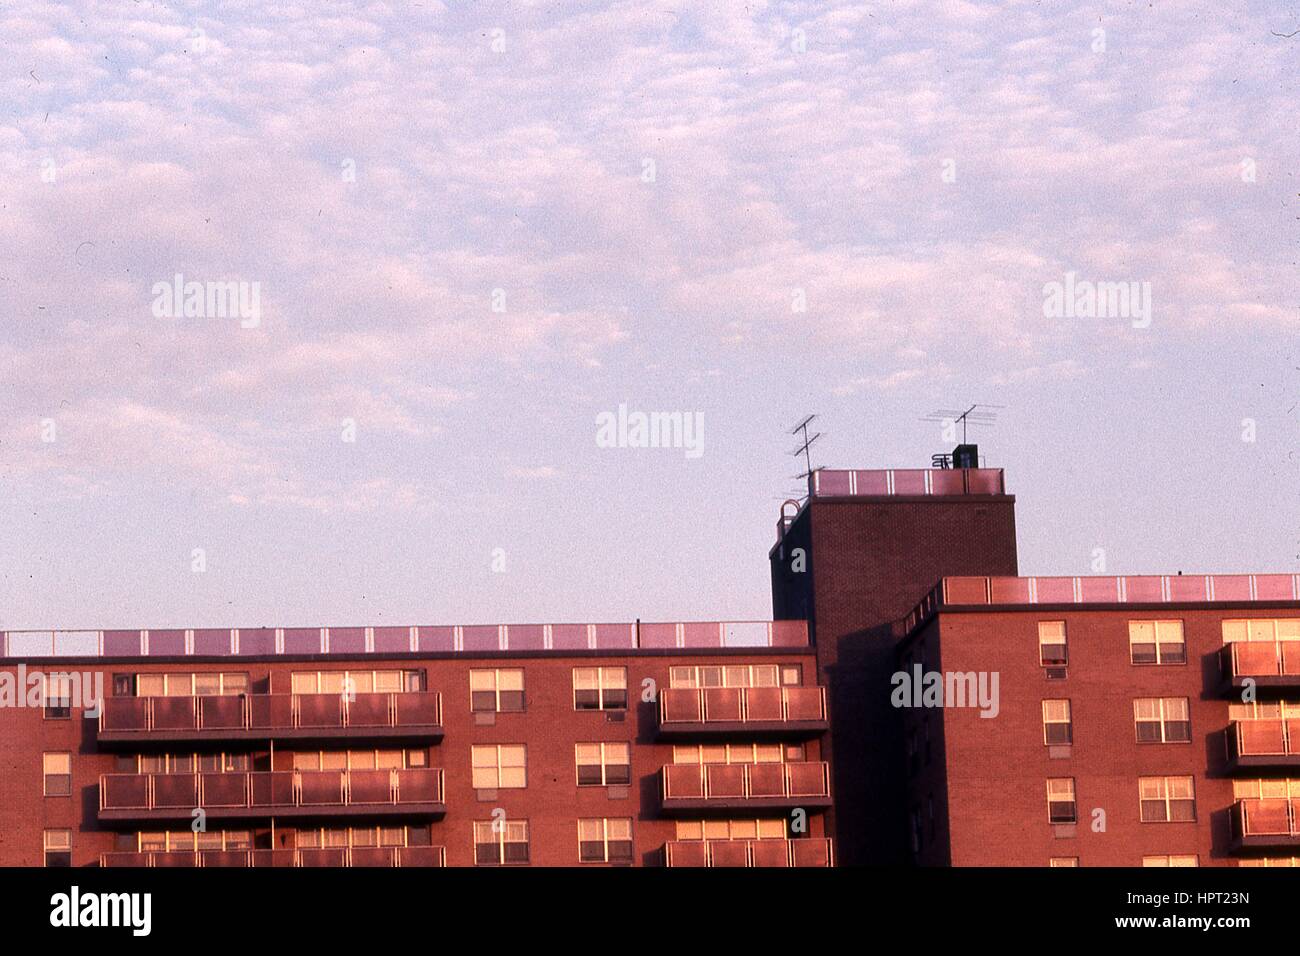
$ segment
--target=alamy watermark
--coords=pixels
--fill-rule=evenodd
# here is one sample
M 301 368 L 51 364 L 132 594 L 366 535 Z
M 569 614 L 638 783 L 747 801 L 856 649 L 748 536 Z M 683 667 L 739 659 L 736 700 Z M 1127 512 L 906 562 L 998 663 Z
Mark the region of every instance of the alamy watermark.
M 55 671 L 29 670 L 25 664 L 18 664 L 16 671 L 0 670 L 0 708 L 76 707 L 84 709 L 87 717 L 98 717 L 104 696 L 103 689 L 104 676 L 102 671 Z
M 924 671 L 921 664 L 914 664 L 911 671 L 897 671 L 890 678 L 894 689 L 891 695 L 891 704 L 897 708 L 922 707 L 926 708 L 963 707 L 979 708 L 981 718 L 995 718 L 1000 712 L 999 686 L 1000 672 L 954 672 Z
M 1077 272 L 1066 272 L 1063 282 L 1053 281 L 1043 285 L 1043 315 L 1047 318 L 1120 318 L 1131 319 L 1133 328 L 1148 328 L 1152 322 L 1151 282 L 1124 281 L 1116 282 L 1096 282 L 1076 279 Z
M 154 284 L 151 291 L 153 296 L 152 313 L 156 318 L 238 318 L 242 328 L 251 329 L 260 326 L 260 283 L 243 281 L 188 281 L 178 272 L 171 282 L 161 281 Z
M 604 411 L 596 416 L 596 443 L 598 448 L 671 448 L 684 449 L 686 459 L 699 459 L 703 453 L 703 412 L 629 412 L 627 404 L 620 404 L 616 412 Z

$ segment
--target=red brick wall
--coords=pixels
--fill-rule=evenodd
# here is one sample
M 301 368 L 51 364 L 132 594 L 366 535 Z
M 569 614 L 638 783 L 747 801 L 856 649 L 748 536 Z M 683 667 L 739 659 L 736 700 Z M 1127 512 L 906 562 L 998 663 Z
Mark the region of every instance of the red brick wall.
M 813 630 L 822 682 L 827 684 L 833 725 L 831 747 L 837 808 L 830 816 L 840 863 L 898 865 L 910 861 L 905 834 L 905 793 L 899 773 L 903 758 L 898 716 L 888 703 L 896 640 L 893 627 L 943 575 L 1015 575 L 1017 567 L 1013 496 L 971 497 L 814 498 L 791 530 L 791 541 L 804 532 L 800 525 L 809 522 Z M 801 583 L 784 569 L 773 571 L 775 613 L 779 616 L 798 602 L 788 591 Z M 771 560 L 781 560 L 778 549 Z
M 291 671 L 343 669 L 353 666 L 427 669 L 427 688 L 442 695 L 444 739 L 430 748 L 430 767 L 445 769 L 447 815 L 432 824 L 432 843 L 446 846 L 447 865 L 473 865 L 472 820 L 489 820 L 494 807 L 505 809 L 508 818 L 529 820 L 531 861 L 535 865 L 578 865 L 577 819 L 588 817 L 631 817 L 637 864 L 658 865 L 663 844 L 676 837 L 673 819 L 659 817 L 659 770 L 672 761 L 672 744 L 655 742 L 656 704 L 640 702 L 642 681 L 649 677 L 660 688 L 668 688 L 671 665 L 744 662 L 802 664 L 805 684 L 816 683 L 815 659 L 808 653 L 756 650 L 747 652 L 620 655 L 550 655 L 401 659 L 397 660 L 253 661 L 234 659 L 204 663 L 189 659 L 169 661 L 59 662 L 49 664 L 47 670 L 102 668 L 106 694 L 111 694 L 113 672 L 249 671 L 255 692 L 265 692 L 268 677 L 277 693 L 288 691 Z M 42 829 L 72 828 L 74 865 L 89 865 L 114 848 L 113 828 L 97 822 L 99 774 L 114 772 L 114 754 L 97 750 L 94 724 L 75 711 L 72 720 L 44 720 L 40 708 L 0 708 L 0 865 L 43 865 Z M 523 743 L 527 745 L 528 779 L 526 789 L 498 791 L 497 799 L 480 804 L 471 785 L 471 745 L 479 743 Z M 468 670 L 485 667 L 522 667 L 525 671 L 526 713 L 497 715 L 495 726 L 476 725 L 470 710 Z M 574 744 L 603 741 L 632 741 L 632 785 L 625 799 L 611 799 L 605 789 L 576 786 Z M 573 710 L 572 668 L 592 665 L 628 667 L 629 710 L 625 722 L 608 722 L 604 713 Z M 73 797 L 43 797 L 41 756 L 44 751 L 72 751 Z M 291 744 L 277 744 L 276 770 L 291 767 Z M 821 813 L 809 814 L 812 836 L 824 836 Z M 806 743 L 809 760 L 823 759 L 817 739 Z M 326 750 L 360 746 L 340 741 Z M 180 752 L 202 747 L 176 745 L 168 748 Z M 226 749 L 251 751 L 251 746 L 234 744 Z
M 1228 698 L 1219 695 L 1217 654 L 1222 646 L 1221 620 L 1229 617 L 1297 617 L 1297 607 L 1255 605 L 1248 610 L 1164 605 L 1152 608 L 1092 609 L 1038 607 L 977 612 L 945 611 L 919 634 L 927 646 L 927 670 L 1000 672 L 1000 715 L 993 719 L 979 718 L 977 709 L 929 711 L 930 720 L 942 723 L 941 748 L 933 768 L 910 781 L 909 804 L 921 804 L 931 792 L 941 799 L 939 836 L 922 850 L 921 863 L 944 864 L 950 841 L 952 865 L 1046 866 L 1050 857 L 1078 857 L 1083 866 L 1140 866 L 1143 855 L 1198 854 L 1200 865 L 1236 865 L 1227 845 L 1232 783 L 1224 768 L 1223 732 L 1228 725 Z M 1197 821 L 1182 823 L 1141 823 L 1139 814 L 1138 777 L 1192 774 L 1195 779 Z M 1188 661 L 1185 665 L 1132 665 L 1129 659 L 1128 620 L 1183 619 Z M 1188 697 L 1192 743 L 1137 744 L 1132 701 L 1139 697 Z M 1047 818 L 1046 778 L 1074 776 L 1079 821 L 1074 838 L 1057 838 Z M 1039 664 L 1037 621 L 1066 620 L 1069 660 L 1067 679 L 1047 681 Z M 1041 700 L 1070 699 L 1074 738 L 1068 759 L 1051 759 L 1043 740 Z M 1093 808 L 1106 811 L 1106 832 L 1091 831 Z M 910 710 L 904 721 L 909 728 L 928 714 Z M 1239 777 L 1277 776 L 1270 770 L 1239 773 Z

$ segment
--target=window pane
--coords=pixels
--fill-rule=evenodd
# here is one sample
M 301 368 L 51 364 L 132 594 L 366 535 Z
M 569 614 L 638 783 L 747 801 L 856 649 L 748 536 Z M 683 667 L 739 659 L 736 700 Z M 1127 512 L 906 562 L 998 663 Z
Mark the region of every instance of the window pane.
M 46 774 L 65 774 L 70 773 L 70 754 L 66 753 L 48 753 L 44 755 L 44 769 Z
M 295 694 L 308 694 L 317 692 L 318 684 L 318 678 L 315 672 L 309 673 L 293 673 L 291 679 L 291 691 Z
M 164 696 L 164 675 L 158 674 L 140 674 L 137 678 L 137 696 Z
M 195 675 L 194 686 L 196 696 L 215 696 L 221 693 L 221 675 L 214 673 L 210 674 L 202 673 Z

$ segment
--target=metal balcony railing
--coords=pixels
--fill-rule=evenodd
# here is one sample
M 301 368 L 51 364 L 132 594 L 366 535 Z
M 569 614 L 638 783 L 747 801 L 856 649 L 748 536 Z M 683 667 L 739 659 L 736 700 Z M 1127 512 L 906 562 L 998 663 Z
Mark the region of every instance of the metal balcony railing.
M 152 735 L 174 736 L 192 734 L 218 739 L 224 735 L 274 734 L 295 731 L 324 732 L 403 730 L 436 730 L 442 726 L 441 694 L 430 692 L 385 692 L 351 694 L 290 694 L 175 697 L 117 697 L 104 699 L 98 726 L 99 736 L 119 739 Z
M 777 802 L 806 800 L 829 801 L 829 768 L 827 763 L 818 761 L 792 763 L 716 764 L 669 764 L 662 769 L 661 792 L 665 806 L 670 805 L 672 801 L 714 803 L 721 806 L 733 802 L 743 803 L 748 801 Z
M 781 839 L 700 840 L 692 841 L 671 841 L 665 844 L 665 862 L 668 867 L 829 867 L 833 865 L 831 840 L 827 838 L 808 838 L 795 840 Z
M 1272 844 L 1293 845 L 1300 841 L 1300 799 L 1278 797 L 1274 798 L 1249 798 L 1236 801 L 1231 814 L 1233 837 L 1238 844 L 1263 846 Z
M 210 815 L 231 817 L 281 813 L 295 809 L 360 807 L 374 810 L 410 808 L 443 804 L 443 771 L 439 769 L 319 771 L 289 771 L 165 774 L 105 774 L 99 778 L 99 809 L 102 817 L 125 819 L 138 814 L 148 817 L 189 817 L 194 809 L 203 809 Z
M 1267 679 L 1270 684 L 1276 685 L 1283 684 L 1300 686 L 1300 641 L 1237 641 L 1224 646 L 1220 652 L 1221 671 L 1231 680 L 1246 678 Z
M 1227 731 L 1227 748 L 1229 761 L 1239 761 L 1244 758 L 1256 766 L 1270 758 L 1293 757 L 1300 758 L 1300 718 L 1258 718 L 1254 719 L 1234 721 Z
M 355 867 L 445 867 L 445 848 L 440 846 L 416 846 L 412 847 L 375 847 L 283 849 L 113 852 L 100 854 L 100 867 L 305 867 L 328 866 Z
M 740 724 L 763 724 L 826 723 L 826 689 L 819 686 L 788 686 L 781 687 L 723 688 L 672 688 L 661 691 L 659 697 L 659 719 L 661 727 L 668 729 L 675 725 Z

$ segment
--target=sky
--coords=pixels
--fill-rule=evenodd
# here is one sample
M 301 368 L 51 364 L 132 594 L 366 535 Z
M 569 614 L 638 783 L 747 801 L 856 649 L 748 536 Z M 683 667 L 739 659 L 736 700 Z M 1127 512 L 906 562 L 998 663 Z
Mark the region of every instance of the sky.
M 920 468 L 951 445 L 929 412 L 981 403 L 997 406 L 997 423 L 971 431 L 988 466 L 1004 467 L 1017 503 L 1021 573 L 1113 573 L 1293 571 L 1300 565 L 1300 238 L 1299 3 L 1143 2 L 619 3 L 13 2 L 0 3 L 0 620 L 8 629 L 753 619 L 771 617 L 767 559 L 781 501 L 799 489 L 791 425 L 816 411 L 815 466 Z M 696 452 L 598 441 L 597 419 L 620 408 L 675 413 L 698 426 Z M 1049 288 L 1120 282 L 1132 301 L 1054 311 Z M 242 292 L 244 310 L 220 309 L 223 288 Z

